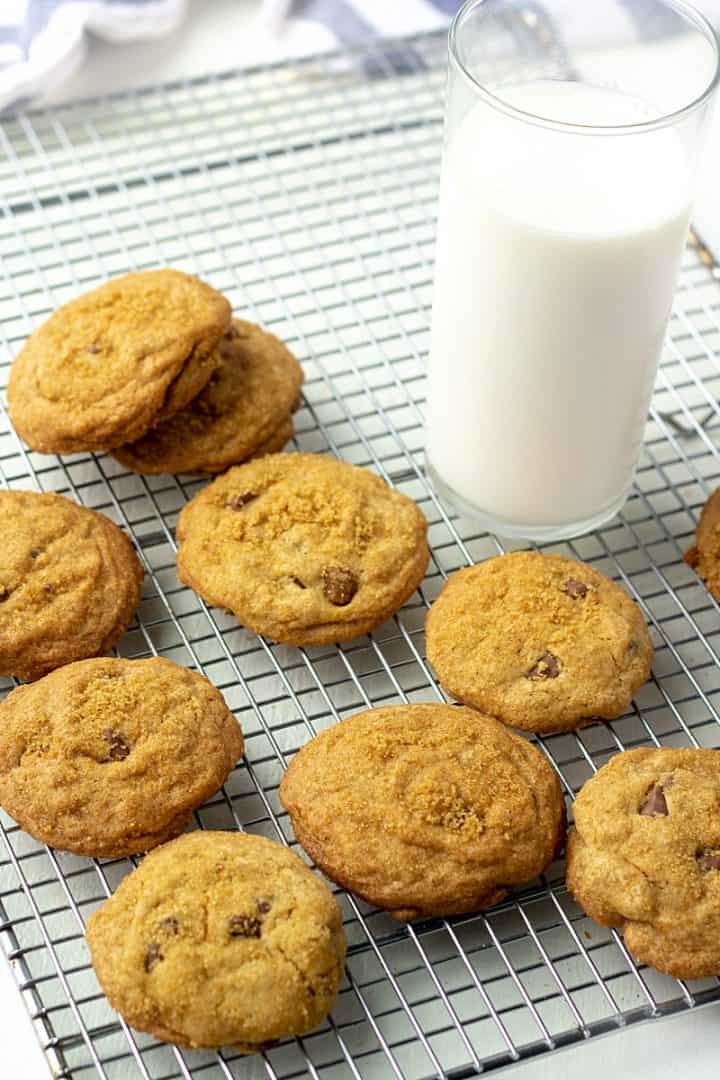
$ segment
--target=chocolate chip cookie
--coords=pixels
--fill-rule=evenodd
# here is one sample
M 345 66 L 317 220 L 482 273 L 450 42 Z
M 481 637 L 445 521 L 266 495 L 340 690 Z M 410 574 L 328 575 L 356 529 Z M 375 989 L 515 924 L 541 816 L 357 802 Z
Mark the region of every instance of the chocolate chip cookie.
M 610 719 L 621 715 L 650 673 L 654 649 L 642 613 L 622 588 L 587 564 L 557 556 L 524 551 L 500 556 L 452 574 L 428 613 L 426 622 L 427 654 L 443 687 L 458 699 L 513 726 L 531 731 L 552 732 L 578 728 L 598 718 Z
M 193 810 L 219 789 L 243 752 L 241 729 L 219 693 L 204 677 L 162 658 L 127 660 L 102 658 L 81 661 L 59 669 L 37 682 L 14 690 L 0 706 L 0 804 L 28 834 L 53 847 L 89 856 L 118 856 L 147 851 L 184 831 Z
M 138 441 L 116 449 L 113 456 L 133 471 L 149 474 L 167 473 L 217 473 L 252 456 L 288 423 L 291 411 L 298 398 L 303 378 L 302 369 L 293 356 L 277 338 L 251 323 L 235 319 L 219 346 L 220 364 L 201 394 L 184 409 L 148 432 Z
M 358 714 L 313 738 L 293 759 L 281 782 L 280 799 L 289 812 L 298 841 L 328 877 L 399 919 L 456 914 L 488 907 L 500 901 L 512 886 L 533 879 L 551 860 L 564 839 L 564 802 L 556 775 L 541 751 L 497 721 L 466 708 L 436 704 L 413 704 L 384 707 Z
M 139 603 L 143 569 L 132 545 L 123 532 L 104 515 L 82 507 L 58 494 L 21 491 L 0 491 L 0 534 L 3 538 L 0 562 L 0 674 L 32 680 L 63 664 L 107 651 L 121 637 Z
M 10 416 L 17 431 L 32 449 L 48 454 L 108 449 L 139 438 L 153 425 L 181 409 L 201 391 L 220 361 L 216 346 L 229 326 L 231 309 L 226 298 L 196 278 L 169 268 L 128 274 L 104 284 L 61 307 L 33 333 L 12 365 L 7 393 Z
M 575 826 L 569 837 L 566 882 L 583 909 L 599 923 L 622 928 L 626 945 L 637 959 L 677 978 L 697 978 L 720 974 L 720 750 L 663 748 L 634 750 L 616 755 L 581 790 L 574 804 Z
M 320 1023 L 332 1007 L 342 974 L 345 948 L 340 909 L 326 885 L 290 849 L 260 836 L 227 832 L 192 832 L 150 853 L 88 921 L 87 936 L 95 972 L 112 1006 L 134 1027 L 164 1041 L 190 1047 L 234 1046 L 246 1054 L 261 1050 L 270 1041 L 310 1031 Z
M 344 641 L 361 635 L 388 619 L 406 600 L 423 579 L 429 556 L 426 541 L 427 522 L 416 505 L 371 472 L 326 456 L 296 453 L 271 455 L 233 468 L 197 494 L 181 512 L 177 533 L 180 545 L 177 559 L 178 577 L 211 604 L 230 609 L 243 625 L 278 642 L 305 645 Z
M 709 591 L 716 599 L 720 599 L 720 488 L 712 493 L 703 507 L 696 531 L 696 544 L 689 549 L 684 556 L 685 560 L 698 574 L 704 580 Z

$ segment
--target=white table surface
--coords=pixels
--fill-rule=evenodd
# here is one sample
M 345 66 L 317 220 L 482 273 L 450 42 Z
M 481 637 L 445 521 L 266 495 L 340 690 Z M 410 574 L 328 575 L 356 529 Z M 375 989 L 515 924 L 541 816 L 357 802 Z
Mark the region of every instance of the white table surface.
M 48 100 L 56 102 L 168 79 L 306 53 L 317 49 L 318 35 L 300 22 L 278 40 L 258 21 L 259 0 L 190 0 L 190 15 L 185 25 L 168 39 L 129 46 L 112 46 L 93 40 L 84 68 Z M 638 1025 L 621 1032 L 495 1073 L 516 1080 L 543 1080 L 550 1075 L 556 1080 L 600 1080 L 646 1076 L 656 1080 L 675 1080 L 691 1075 L 693 1080 L 716 1080 L 720 1072 L 720 1004 L 659 1022 Z M 0 1080 L 46 1080 L 50 1074 L 4 955 L 0 954 Z M 701 182 L 696 221 L 703 236 L 720 252 L 720 116 L 719 109 Z

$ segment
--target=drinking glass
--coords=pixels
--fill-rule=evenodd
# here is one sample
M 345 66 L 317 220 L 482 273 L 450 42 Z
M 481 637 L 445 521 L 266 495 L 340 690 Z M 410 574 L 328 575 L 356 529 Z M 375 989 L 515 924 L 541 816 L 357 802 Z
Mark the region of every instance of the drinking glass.
M 540 0 L 468 0 L 455 18 L 449 36 L 449 69 L 429 366 L 426 461 L 429 476 L 442 502 L 500 535 L 541 541 L 575 536 L 599 526 L 621 508 L 631 488 L 688 227 L 701 138 L 718 80 L 718 42 L 706 18 L 682 0 Z

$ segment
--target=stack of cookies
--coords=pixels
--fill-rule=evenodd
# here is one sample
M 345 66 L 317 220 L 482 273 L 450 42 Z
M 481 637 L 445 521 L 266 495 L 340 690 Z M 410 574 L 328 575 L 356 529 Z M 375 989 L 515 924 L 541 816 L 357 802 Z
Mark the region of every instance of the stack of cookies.
M 231 319 L 231 306 L 225 297 L 195 277 L 170 269 L 131 273 L 102 285 L 61 307 L 31 336 L 12 366 L 8 388 L 8 407 L 15 428 L 33 450 L 57 454 L 109 450 L 126 466 L 141 473 L 181 472 L 214 473 L 246 459 L 282 448 L 293 435 L 292 412 L 297 405 L 303 377 L 299 363 L 276 338 L 250 323 Z

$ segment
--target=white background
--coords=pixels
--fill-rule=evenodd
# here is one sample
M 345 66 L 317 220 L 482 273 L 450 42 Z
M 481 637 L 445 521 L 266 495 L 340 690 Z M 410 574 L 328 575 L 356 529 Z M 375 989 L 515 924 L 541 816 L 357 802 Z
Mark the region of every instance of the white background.
M 116 47 L 94 40 L 82 70 L 53 97 L 56 101 L 216 70 L 315 51 L 323 41 L 316 28 L 299 23 L 277 38 L 258 22 L 258 0 L 191 0 L 188 21 L 174 35 L 160 41 Z M 646 1076 L 652 1080 L 716 1080 L 720 1073 L 720 1004 L 665 1021 L 635 1026 L 631 1029 L 493 1074 L 511 1076 L 513 1080 L 569 1080 L 579 1077 L 589 1080 Z M 46 1080 L 50 1075 L 4 956 L 0 956 L 0 1080 Z M 695 219 L 704 238 L 720 247 L 720 115 L 710 140 Z

